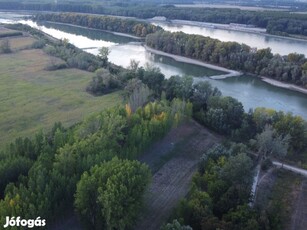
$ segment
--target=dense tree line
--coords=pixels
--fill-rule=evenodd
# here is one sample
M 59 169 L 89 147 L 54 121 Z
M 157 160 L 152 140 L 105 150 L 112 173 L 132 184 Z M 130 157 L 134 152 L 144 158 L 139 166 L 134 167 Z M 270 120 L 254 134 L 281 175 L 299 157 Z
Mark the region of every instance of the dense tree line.
M 307 146 L 307 123 L 299 116 L 295 116 L 291 114 L 264 108 L 257 108 L 246 113 L 241 102 L 231 97 L 223 96 L 221 92 L 207 81 L 193 82 L 193 78 L 188 76 L 173 76 L 168 79 L 164 79 L 164 75 L 160 73 L 158 69 L 149 67 L 138 67 L 136 62 L 132 62 L 129 68 L 121 73 L 122 79 L 126 79 L 126 85 L 125 90 L 128 95 L 136 88 L 140 87 L 141 84 L 147 85 L 150 91 L 150 99 L 156 99 L 165 98 L 168 100 L 172 100 L 176 98 L 189 101 L 193 104 L 193 118 L 203 125 L 212 129 L 219 133 L 229 136 L 236 141 L 243 142 L 247 142 L 252 139 L 256 139 L 257 134 L 264 132 L 267 126 L 271 126 L 274 131 L 274 136 L 283 139 L 289 135 L 289 157 L 306 154 Z
M 101 58 L 92 54 L 87 53 L 80 49 L 69 43 L 69 41 L 65 39 L 61 40 L 57 40 L 48 36 L 42 32 L 29 26 L 20 24 L 15 24 L 11 25 L 7 25 L 6 27 L 16 30 L 25 31 L 29 33 L 39 40 L 35 42 L 30 48 L 42 48 L 48 54 L 59 58 L 66 62 L 64 65 L 62 64 L 58 66 L 54 63 L 50 63 L 48 67 L 53 70 L 55 69 L 68 67 L 81 69 L 93 72 L 99 68 L 106 67 L 104 68 L 110 67 L 110 71 L 113 71 L 112 66 L 107 61 L 107 59 Z
M 271 137 L 276 142 L 279 138 L 281 145 L 284 138 L 288 139 L 288 158 L 293 160 L 301 157 L 307 154 L 307 123 L 299 116 L 295 116 L 290 113 L 286 113 L 265 108 L 257 108 L 246 113 L 244 111 L 242 103 L 231 97 L 224 97 L 219 90 L 207 82 L 200 82 L 193 84 L 193 79 L 190 77 L 173 76 L 169 79 L 164 81 L 162 88 L 165 96 L 169 100 L 175 98 L 179 98 L 191 101 L 193 105 L 193 118 L 200 123 L 224 135 L 229 136 L 232 140 L 240 142 L 247 143 L 251 140 L 257 139 L 257 135 L 265 132 L 267 126 L 271 126 L 273 132 Z M 258 148 L 252 144 L 250 147 L 256 149 Z M 270 142 L 271 148 L 272 143 Z
M 222 42 L 218 40 L 198 35 L 188 35 L 182 32 L 173 33 L 164 31 L 159 31 L 153 34 L 149 34 L 146 38 L 146 44 L 150 47 L 169 53 L 196 59 L 229 68 L 243 71 L 267 77 L 301 86 L 307 87 L 307 76 L 305 72 L 307 60 L 304 55 L 295 53 L 288 54 L 287 56 L 275 55 L 272 54 L 270 49 L 254 49 L 244 44 L 240 44 L 236 42 Z
M 223 9 L 201 8 L 185 8 L 175 7 L 170 5 L 159 7 L 148 6 L 122 7 L 109 7 L 102 12 L 108 14 L 119 15 L 142 18 L 152 18 L 156 16 L 163 16 L 170 20 L 175 19 L 195 21 L 218 23 L 227 24 L 234 23 L 254 25 L 262 28 L 266 28 L 268 33 L 280 35 L 296 34 L 299 35 L 307 35 L 307 28 L 306 15 L 293 14 L 288 12 L 274 11 L 247 11 L 236 9 Z
M 121 222 L 113 214 L 122 208 L 129 211 L 130 205 L 121 206 L 130 193 L 116 193 L 117 188 L 129 191 L 128 187 L 138 188 L 132 184 L 126 184 L 128 170 L 122 164 L 133 165 L 131 175 L 138 171 L 140 164 L 112 159 L 116 157 L 123 159 L 135 159 L 152 143 L 163 136 L 172 126 L 177 124 L 192 114 L 195 119 L 217 131 L 228 136 L 234 140 L 244 141 L 248 146 L 238 144 L 216 147 L 205 154 L 198 173 L 193 180 L 194 185 L 189 197 L 180 204 L 175 217 L 197 230 L 210 226 L 214 229 L 221 227 L 252 229 L 262 228 L 265 224 L 259 220 L 259 214 L 246 205 L 250 197 L 250 190 L 252 166 L 251 161 L 246 155 L 247 149 L 259 148 L 257 144 L 249 143 L 249 139 L 261 140 L 257 136 L 266 131 L 266 126 L 271 125 L 279 136 L 290 135 L 289 149 L 293 156 L 306 154 L 307 133 L 305 121 L 299 117 L 268 109 L 260 108 L 245 114 L 241 103 L 230 97 L 223 97 L 218 89 L 213 87 L 207 82 L 193 83 L 193 78 L 175 76 L 163 81 L 156 70 L 154 79 L 146 78 L 146 70 L 137 67 L 136 63 L 132 63 L 131 67 L 124 74 L 132 78 L 128 81 L 127 94 L 131 96 L 136 91 L 136 99 L 145 97 L 138 89 L 144 85 L 150 89 L 153 95 L 151 99 L 145 98 L 143 106 L 134 111 L 130 105 L 109 110 L 93 115 L 82 122 L 68 129 L 57 123 L 49 134 L 39 133 L 35 139 L 18 139 L 2 153 L 0 166 L 2 197 L 0 204 L 0 217 L 15 215 L 29 218 L 40 216 L 47 219 L 47 223 L 53 223 L 72 209 L 74 203 L 86 226 L 93 230 L 93 224 L 113 226 L 120 229 L 133 224 L 137 212 L 128 211 L 129 217 Z M 93 206 L 93 198 L 86 190 L 91 188 L 98 201 Z M 118 164 L 118 171 L 108 174 L 108 167 L 114 168 Z M 167 98 L 159 102 L 147 102 L 155 98 Z M 141 200 L 134 198 L 133 203 L 140 204 Z M 96 182 L 95 178 L 104 175 L 102 180 Z M 179 222 L 173 222 L 174 227 L 180 227 Z M 160 89 L 156 93 L 161 95 L 155 96 L 154 88 Z M 141 173 L 147 181 L 145 169 Z M 100 188 L 106 188 L 108 192 L 104 194 Z M 139 191 L 143 191 L 145 184 L 142 184 Z M 5 173 L 12 168 L 11 174 Z M 186 225 L 181 229 L 190 229 Z M 192 102 L 183 102 L 181 99 Z M 133 84 L 128 82 L 135 80 Z M 99 219 L 99 223 L 94 221 Z
M 192 77 L 186 76 L 173 76 L 166 80 L 163 74 L 160 73 L 159 69 L 150 66 L 144 67 L 138 67 L 138 63 L 132 61 L 129 68 L 120 73 L 120 78 L 123 85 L 125 85 L 124 95 L 127 100 L 134 90 L 142 87 L 142 84 L 148 87 L 149 92 L 143 95 L 139 92 L 136 97 L 146 97 L 145 101 L 163 98 L 170 100 L 177 98 L 189 101 L 193 104 L 193 118 L 203 125 L 212 129 L 219 133 L 229 136 L 235 141 L 246 142 L 256 138 L 257 134 L 264 132 L 267 126 L 271 126 L 274 132 L 273 138 L 279 138 L 283 139 L 289 135 L 289 158 L 306 154 L 307 146 L 307 123 L 299 116 L 295 116 L 291 114 L 264 108 L 257 108 L 246 113 L 241 102 L 231 97 L 225 97 L 217 88 L 212 86 L 209 82 L 205 81 L 194 83 Z
M 162 137 L 172 126 L 186 118 L 190 114 L 191 106 L 187 103 L 176 99 L 171 102 L 166 101 L 149 103 L 143 108 L 139 108 L 133 113 L 129 106 L 116 108 L 91 116 L 83 122 L 71 128 L 66 129 L 57 123 L 50 133 L 45 135 L 39 133 L 35 140 L 21 139 L 10 145 L 8 149 L 1 154 L 1 192 L 4 196 L 0 203 L 1 224 L 3 225 L 6 216 L 21 216 L 27 220 L 38 216 L 47 219 L 48 227 L 68 211 L 73 209 L 74 196 L 77 184 L 84 172 L 89 170 L 94 166 L 117 157 L 121 159 L 134 159 L 140 154 L 154 141 Z M 108 212 L 103 215 L 107 223 L 111 228 L 117 220 L 115 215 L 109 216 Z M 128 209 L 126 205 L 127 199 L 131 198 L 128 192 L 121 200 L 116 200 L 118 208 L 124 207 Z M 123 224 L 132 225 L 135 214 L 131 213 L 133 217 Z M 119 178 L 118 186 L 122 186 L 123 180 Z M 136 195 L 145 189 L 140 185 L 141 190 Z M 77 200 L 76 207 L 81 207 Z
M 114 17 L 93 15 L 78 14 L 68 13 L 62 13 L 60 14 L 40 14 L 35 16 L 33 20 L 44 21 L 50 21 L 63 23 L 67 23 L 91 28 L 111 31 L 130 34 L 141 37 L 145 37 L 148 34 L 153 33 L 160 29 L 160 28 L 151 24 L 144 22 L 128 19 L 123 19 Z
M 242 144 L 227 143 L 223 145 L 216 145 L 206 151 L 202 158 L 197 171 L 192 180 L 191 188 L 188 197 L 184 199 L 179 203 L 172 216 L 172 218 L 179 220 L 172 223 L 180 229 L 188 229 L 187 225 L 192 227 L 194 230 L 203 229 L 209 230 L 218 229 L 248 229 L 252 230 L 263 229 L 284 229 L 283 223 L 286 214 L 285 205 L 282 200 L 274 197 L 273 200 L 265 204 L 260 208 L 260 206 L 251 206 L 251 197 L 252 199 L 251 189 L 253 178 L 253 170 L 254 168 L 252 159 L 247 155 L 248 147 Z M 181 228 L 179 222 L 185 226 Z
M 184 224 L 191 226 L 194 230 L 207 229 L 267 229 L 262 227 L 262 223 L 258 223 L 258 219 L 257 212 L 248 206 L 251 194 L 250 194 L 253 178 L 253 165 L 252 160 L 246 155 L 244 146 L 233 144 L 229 146 L 217 145 L 206 151 L 202 158 L 198 171 L 194 176 L 191 190 L 187 199 L 182 200 L 175 211 L 174 216 Z
M 307 123 L 300 117 L 269 109 L 261 108 L 245 113 L 242 104 L 234 98 L 222 96 L 221 92 L 206 82 L 193 83 L 193 78 L 174 76 L 166 80 L 159 70 L 151 66 L 139 67 L 137 62 L 132 61 L 130 67 L 115 76 L 109 70 L 97 69 L 96 76 L 101 76 L 103 88 L 115 83 L 124 87 L 124 95 L 127 102 L 126 106 L 117 107 L 91 116 L 70 128 L 65 128 L 58 122 L 48 134 L 38 133 L 34 139 L 19 138 L 0 153 L 0 189 L 1 194 L 0 209 L 0 221 L 3 225 L 6 216 L 21 216 L 26 219 L 40 216 L 47 219 L 48 226 L 58 221 L 75 208 L 88 228 L 126 229 L 133 225 L 142 201 L 142 195 L 149 179 L 148 168 L 133 160 L 139 156 L 154 142 L 165 135 L 171 128 L 192 115 L 198 122 L 228 137 L 234 141 L 243 142 L 247 145 L 231 144 L 215 146 L 204 154 L 198 172 L 193 179 L 193 185 L 188 197 L 180 203 L 174 215 L 182 224 L 177 221 L 166 225 L 163 229 L 190 229 L 189 225 L 196 229 L 269 229 L 274 222 L 270 220 L 276 218 L 274 211 L 268 215 L 259 213 L 247 206 L 251 196 L 250 192 L 253 165 L 246 153 L 250 151 L 258 152 L 259 156 L 274 154 L 276 152 L 289 153 L 287 159 L 301 158 L 307 154 Z M 289 55 L 292 62 L 301 60 L 299 55 Z M 67 52 L 59 48 L 58 54 L 68 57 Z M 61 45 L 70 49 L 67 41 L 62 41 Z M 257 55 L 267 55 L 265 51 Z M 100 60 L 106 58 L 101 54 Z
M 306 15 L 302 14 L 294 14 L 289 12 L 275 11 L 248 11 L 236 9 L 223 9 L 201 8 L 186 8 L 174 7 L 173 5 L 155 6 L 150 4 L 128 3 L 99 4 L 77 3 L 72 3 L 68 4 L 62 3 L 55 4 L 51 3 L 40 3 L 0 2 L 0 9 L 21 10 L 52 11 L 69 12 L 76 12 L 124 16 L 141 18 L 145 19 L 157 16 L 163 16 L 169 19 L 176 19 L 227 24 L 230 23 L 237 23 L 254 25 L 262 28 L 266 28 L 268 33 L 280 35 L 296 34 L 297 35 L 307 35 L 307 28 Z
M 16 31 L 8 31 L 10 32 L 0 33 L 0 38 L 11 37 L 15 36 L 19 36 L 23 35 L 22 32 Z
M 83 174 L 77 185 L 77 190 L 76 194 L 75 205 L 82 219 L 88 229 L 127 229 L 132 228 L 142 206 L 142 200 L 141 198 L 145 191 L 150 179 L 150 171 L 148 166 L 137 161 L 121 160 L 115 158 L 110 161 L 94 166 L 90 171 Z

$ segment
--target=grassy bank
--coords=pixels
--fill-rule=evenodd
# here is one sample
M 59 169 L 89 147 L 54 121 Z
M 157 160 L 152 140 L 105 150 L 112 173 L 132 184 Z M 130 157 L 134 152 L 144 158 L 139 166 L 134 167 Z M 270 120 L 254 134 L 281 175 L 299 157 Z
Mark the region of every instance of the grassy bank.
M 114 93 L 100 97 L 95 97 L 88 94 L 85 90 L 86 86 L 91 80 L 93 73 L 83 71 L 75 69 L 67 69 L 52 71 L 47 71 L 43 69 L 56 58 L 47 55 L 42 50 L 36 49 L 23 50 L 9 54 L 0 54 L 0 147 L 2 147 L 7 143 L 13 141 L 14 138 L 22 136 L 29 136 L 41 129 L 49 130 L 55 122 L 60 121 L 66 126 L 71 125 L 79 121 L 85 116 L 93 112 L 97 112 L 121 102 L 119 93 Z M 26 37 L 27 41 L 22 41 L 22 38 L 18 38 L 20 43 L 26 42 L 30 39 Z

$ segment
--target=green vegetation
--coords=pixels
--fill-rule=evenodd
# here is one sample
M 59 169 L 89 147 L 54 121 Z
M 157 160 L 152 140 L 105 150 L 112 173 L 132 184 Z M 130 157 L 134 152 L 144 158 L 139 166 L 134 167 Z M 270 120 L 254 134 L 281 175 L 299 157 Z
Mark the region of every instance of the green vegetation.
M 17 36 L 21 36 L 22 34 L 22 32 L 16 31 L 9 31 L 1 32 L 0 30 L 0 38 L 10 37 Z
M 134 114 L 128 105 L 124 109 L 122 106 L 96 114 L 88 118 L 81 123 L 70 128 L 66 129 L 58 122 L 49 134 L 37 133 L 35 139 L 19 139 L 10 145 L 8 149 L 0 154 L 1 164 L 13 159 L 27 158 L 29 162 L 26 168 L 21 168 L 16 163 L 14 167 L 14 174 L 7 175 L 5 170 L 0 171 L 5 174 L 0 176 L 4 182 L 8 183 L 5 190 L 3 200 L 0 201 L 0 208 L 1 224 L 4 224 L 5 216 L 16 215 L 28 218 L 39 216 L 46 219 L 50 225 L 58 218 L 73 209 L 74 195 L 76 191 L 76 185 L 84 172 L 89 170 L 96 165 L 109 160 L 116 156 L 125 159 L 134 159 L 139 155 L 155 141 L 164 136 L 170 128 L 187 118 L 191 112 L 191 104 L 176 99 L 171 102 L 165 101 L 149 103 L 143 108 L 138 109 Z M 115 211 L 107 208 L 106 223 L 111 230 L 114 225 L 114 218 L 109 216 Z M 129 208 L 127 200 L 118 200 L 117 207 L 120 209 L 124 207 Z M 130 226 L 132 219 L 128 219 L 128 223 L 120 223 L 124 226 Z M 116 186 L 123 188 L 123 180 L 121 179 Z M 100 205 L 104 205 L 107 201 L 103 195 Z M 135 213 L 130 213 L 134 219 Z M 1 167 L 13 167 L 5 165 Z M 6 184 L 2 184 L 2 190 Z M 28 176 L 22 177 L 23 173 Z M 111 185 L 111 180 L 107 185 Z
M 87 229 L 126 229 L 132 227 L 142 206 L 142 197 L 149 182 L 150 178 L 150 171 L 148 166 L 137 161 L 121 160 L 115 158 L 110 161 L 93 167 L 90 172 L 86 172 L 82 175 L 80 180 L 77 185 L 77 189 L 75 197 L 75 205 L 82 218 L 82 221 L 86 223 Z
M 12 52 L 9 40 L 5 39 L 6 40 L 2 40 L 0 46 L 0 55 L 1 53 L 5 54 L 10 53 Z
M 227 146 L 217 145 L 210 149 L 204 154 L 198 171 L 194 176 L 191 190 L 187 199 L 182 200 L 175 211 L 174 216 L 177 219 L 190 226 L 195 230 L 204 229 L 260 229 L 256 219 L 255 212 L 247 205 L 250 197 L 250 191 L 253 179 L 252 161 L 244 152 L 244 148 L 235 145 Z
M 37 15 L 32 19 L 39 21 L 50 21 L 54 22 L 67 23 L 90 28 L 105 30 L 116 32 L 131 34 L 140 37 L 144 37 L 148 34 L 153 33 L 160 29 L 160 28 L 151 24 L 144 22 L 134 20 L 130 19 L 123 19 L 114 17 L 104 16 L 90 15 L 82 14 L 64 13 L 59 14 L 41 14 Z
M 119 93 L 115 93 L 101 97 L 94 97 L 88 94 L 85 90 L 88 83 L 93 76 L 91 73 L 82 71 L 75 69 L 69 69 L 53 71 L 47 71 L 43 69 L 53 59 L 40 50 L 26 50 L 8 55 L 2 55 L 0 65 L 0 81 L 1 113 L 0 120 L 1 146 L 15 138 L 22 136 L 31 136 L 40 129 L 49 129 L 55 122 L 60 121 L 66 126 L 72 125 L 81 120 L 86 115 L 115 105 L 121 101 Z
M 1 55 L 0 74 L 3 103 L 0 119 L 4 132 L 32 137 L 18 138 L 0 152 L 0 225 L 4 224 L 6 216 L 20 216 L 26 220 L 38 216 L 47 220 L 49 227 L 60 218 L 65 218 L 75 210 L 83 221 L 85 227 L 89 229 L 128 229 L 133 227 L 142 206 L 142 198 L 150 178 L 148 167 L 136 161 L 152 144 L 165 136 L 171 128 L 192 117 L 200 123 L 223 135 L 227 140 L 224 145 L 217 145 L 210 149 L 205 149 L 197 172 L 193 178 L 191 190 L 174 211 L 173 222 L 165 225 L 162 229 L 208 229 L 273 229 L 280 224 L 282 216 L 275 211 L 283 207 L 274 202 L 268 206 L 272 212 L 264 213 L 249 206 L 254 167 L 263 156 L 290 160 L 307 158 L 307 123 L 300 117 L 268 109 L 260 108 L 245 113 L 242 104 L 234 98 L 223 96 L 220 91 L 206 82 L 193 83 L 193 78 L 188 76 L 165 78 L 158 69 L 151 66 L 139 67 L 137 62 L 132 61 L 128 70 L 110 64 L 107 59 L 108 49 L 102 49 L 100 55 L 96 56 L 87 54 L 69 44 L 67 40 L 55 41 L 32 29 L 18 25 L 40 39 L 30 47 L 40 49 L 28 49 Z M 173 36 L 183 44 L 191 37 L 181 34 L 159 33 L 148 35 L 147 41 L 158 34 L 163 35 L 157 43 L 162 48 L 168 43 L 167 48 L 179 53 L 186 52 L 178 43 L 172 47 Z M 243 48 L 235 43 L 217 43 L 212 60 L 225 64 L 234 65 L 235 56 L 220 55 L 221 50 L 229 52 Z M 269 50 L 261 50 L 250 54 L 257 59 L 262 66 L 272 58 Z M 38 121 L 43 123 L 42 127 L 48 127 L 53 120 L 63 121 L 55 124 L 49 132 L 37 131 Z M 289 63 L 301 63 L 303 56 L 292 54 L 287 57 Z M 106 94 L 121 88 L 127 105 L 115 105 L 120 102 L 119 93 Z M 199 51 L 193 48 L 200 38 L 195 36 L 187 51 L 194 55 Z M 90 71 L 95 71 L 95 75 L 89 72 L 75 69 L 58 69 L 62 67 L 75 67 Z M 81 122 L 79 117 L 98 110 L 103 112 L 93 113 Z M 95 97 L 87 93 L 85 89 L 96 95 L 105 95 L 101 97 Z M 51 66 L 56 67 L 53 71 L 46 71 Z M 69 20 L 73 18 L 72 14 L 67 14 Z M 255 156 L 254 162 L 250 156 Z M 171 152 L 166 158 L 175 153 Z M 93 77 L 91 83 L 89 77 Z
M 280 170 L 274 170 L 270 176 L 274 178 L 270 185 L 267 184 L 263 185 L 269 188 L 263 188 L 263 194 L 261 194 L 261 200 L 260 198 L 260 194 L 257 198 L 256 206 L 255 208 L 262 211 L 262 217 L 267 223 L 267 229 L 287 229 L 290 220 L 293 212 L 293 199 L 295 199 L 296 194 L 300 192 L 300 186 L 303 178 L 298 175 L 292 173 L 288 171 L 282 169 Z
M 285 36 L 294 35 L 307 35 L 307 18 L 306 14 L 296 14 L 291 12 L 273 11 L 254 11 L 234 9 L 200 8 L 176 7 L 172 5 L 157 6 L 149 3 L 108 1 L 99 2 L 95 1 L 88 2 L 58 2 L 58 4 L 53 4 L 53 1 L 49 2 L 18 2 L 0 1 L 0 9 L 15 10 L 35 10 L 69 12 L 77 12 L 97 14 L 114 15 L 140 18 L 144 19 L 148 18 L 152 18 L 156 16 L 163 16 L 169 19 L 176 19 L 227 24 L 232 23 L 236 23 L 252 25 L 263 28 L 266 28 L 268 33 Z
M 43 14 L 35 16 L 35 20 L 46 20 L 64 23 L 69 23 L 77 25 L 86 26 L 92 28 L 108 30 L 127 33 L 132 33 L 138 36 L 146 36 L 146 45 L 155 49 L 170 53 L 200 60 L 206 62 L 221 66 L 267 77 L 280 81 L 295 84 L 299 86 L 307 87 L 307 77 L 305 67 L 307 60 L 303 54 L 291 53 L 286 56 L 282 56 L 277 54 L 273 55 L 269 48 L 257 50 L 246 45 L 235 42 L 222 42 L 218 40 L 198 35 L 188 35 L 181 32 L 173 33 L 164 31 L 158 27 L 153 26 L 149 24 L 133 20 L 121 19 L 113 17 L 73 14 L 64 13 L 62 14 Z M 82 58 L 77 55 L 76 58 L 78 61 L 72 61 L 72 63 L 80 68 L 80 60 L 86 60 L 86 58 Z M 98 91 L 94 83 L 93 91 Z M 102 82 L 96 79 L 96 84 Z M 51 51 L 49 53 L 58 52 L 60 51 Z
M 295 84 L 300 86 L 307 87 L 307 75 L 303 70 L 307 60 L 303 54 L 292 53 L 286 56 L 281 56 L 277 54 L 273 55 L 270 49 L 254 49 L 244 44 L 240 44 L 236 42 L 222 42 L 218 40 L 198 35 L 188 35 L 181 32 L 174 33 L 162 31 L 159 31 L 153 34 L 149 34 L 146 38 L 146 45 L 155 49 L 176 55 L 180 55 L 229 68 L 243 71 L 271 78 L 277 80 Z

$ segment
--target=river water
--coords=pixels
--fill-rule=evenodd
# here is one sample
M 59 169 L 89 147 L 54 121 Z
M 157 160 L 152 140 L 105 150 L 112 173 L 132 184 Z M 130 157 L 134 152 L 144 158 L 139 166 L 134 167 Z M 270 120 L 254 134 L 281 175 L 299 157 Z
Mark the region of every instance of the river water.
M 213 80 L 207 77 L 214 75 L 221 74 L 221 72 L 198 66 L 184 63 L 176 61 L 171 58 L 153 54 L 147 51 L 138 40 L 133 39 L 95 30 L 81 28 L 72 26 L 49 23 L 38 25 L 35 22 L 18 20 L 18 21 L 35 27 L 57 38 L 67 38 L 70 42 L 78 47 L 82 48 L 91 53 L 97 54 L 100 47 L 105 46 L 110 48 L 109 61 L 125 67 L 129 66 L 131 58 L 137 61 L 143 66 L 147 63 L 159 67 L 161 71 L 167 78 L 173 75 L 189 75 L 202 80 L 207 80 L 213 85 L 217 87 L 222 91 L 223 95 L 234 97 L 241 101 L 246 111 L 251 108 L 260 107 L 265 107 L 292 113 L 301 116 L 307 120 L 307 95 L 297 92 L 272 86 L 258 79 L 258 78 L 245 75 L 238 77 L 234 77 L 221 80 Z M 6 23 L 10 21 L 6 17 Z M 1 22 L 1 12 L 0 14 L 0 24 Z
M 261 48 L 271 48 L 273 53 L 278 53 L 282 55 L 286 55 L 294 52 L 298 53 L 303 54 L 307 57 L 307 41 L 303 40 L 280 37 L 270 35 L 266 35 L 261 33 L 252 33 L 239 31 L 235 30 L 217 29 L 214 28 L 189 25 L 181 25 L 177 23 L 159 22 L 152 23 L 163 28 L 164 30 L 172 32 L 177 32 L 181 31 L 188 34 L 196 34 L 204 36 L 208 36 L 212 38 L 218 39 L 222 41 L 233 41 L 246 44 L 252 47 Z

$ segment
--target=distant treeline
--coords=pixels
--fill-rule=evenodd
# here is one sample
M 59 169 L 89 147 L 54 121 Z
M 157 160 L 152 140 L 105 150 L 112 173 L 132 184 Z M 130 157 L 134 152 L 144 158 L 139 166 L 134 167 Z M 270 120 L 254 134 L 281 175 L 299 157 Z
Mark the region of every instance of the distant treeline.
M 22 32 L 14 31 L 8 31 L 10 32 L 0 33 L 0 38 L 10 37 L 15 36 L 21 36 L 22 34 Z
M 113 73 L 118 71 L 119 67 L 116 66 L 108 62 L 106 58 L 102 58 L 98 56 L 85 52 L 82 50 L 69 43 L 68 40 L 58 40 L 51 37 L 38 30 L 35 29 L 27 25 L 19 24 L 14 24 L 10 25 L 6 25 L 7 28 L 28 32 L 39 40 L 33 44 L 32 48 L 42 48 L 48 54 L 59 58 L 63 60 L 65 64 L 58 65 L 55 63 L 50 63 L 46 70 L 54 70 L 68 67 L 72 68 L 76 68 L 88 71 L 93 72 L 102 67 L 106 68 Z
M 269 48 L 257 50 L 246 45 L 235 42 L 222 42 L 218 40 L 198 35 L 188 35 L 182 32 L 173 33 L 164 31 L 160 31 L 153 34 L 149 34 L 146 38 L 146 45 L 155 49 L 174 54 L 196 59 L 229 68 L 243 71 L 267 77 L 286 82 L 295 84 L 300 86 L 307 87 L 307 60 L 304 55 L 300 54 L 292 53 L 286 56 L 282 56 L 278 54 L 273 55 Z
M 35 16 L 33 20 L 44 21 L 51 21 L 56 22 L 67 23 L 87 27 L 96 29 L 107 30 L 117 32 L 130 34 L 141 37 L 145 37 L 148 34 L 153 33 L 157 31 L 161 28 L 148 23 L 129 19 L 124 19 L 113 17 L 106 16 L 88 15 L 68 13 L 63 13 L 59 14 L 40 14 Z
M 163 16 L 169 19 L 176 19 L 218 23 L 234 23 L 251 24 L 262 28 L 266 28 L 268 33 L 286 36 L 290 34 L 302 35 L 307 36 L 307 15 L 303 14 L 299 14 L 277 11 L 247 11 L 236 9 L 188 8 L 184 8 L 174 7 L 173 5 L 157 6 L 140 4 L 116 3 L 112 6 L 108 5 L 73 3 L 61 3 L 57 4 L 49 3 L 32 3 L 10 2 L 0 2 L 0 9 L 11 10 L 26 10 L 47 11 L 70 12 L 76 12 L 102 14 L 125 16 L 141 18 L 151 18 L 157 16 Z
M 157 16 L 163 16 L 169 19 L 175 19 L 195 21 L 218 23 L 227 24 L 232 23 L 236 23 L 254 25 L 262 28 L 266 28 L 268 33 L 279 35 L 297 34 L 298 35 L 307 35 L 307 15 L 301 14 L 295 14 L 287 12 L 273 11 L 247 11 L 236 9 L 189 8 L 181 8 L 170 5 L 169 6 L 159 7 L 111 7 L 106 9 L 103 13 L 107 14 L 118 15 L 142 18 L 151 18 Z
M 236 42 L 223 42 L 212 38 L 199 35 L 188 35 L 182 32 L 173 33 L 164 31 L 159 27 L 154 26 L 150 24 L 133 20 L 129 20 L 105 16 L 85 15 L 81 14 L 67 13 L 56 14 L 40 14 L 35 16 L 34 19 L 40 21 L 44 20 L 72 24 L 93 28 L 133 34 L 139 36 L 146 36 L 146 45 L 155 49 L 174 54 L 196 59 L 229 68 L 259 75 L 305 87 L 307 86 L 307 60 L 305 56 L 301 54 L 292 53 L 285 56 L 277 55 L 273 55 L 270 49 L 258 49 L 252 48 L 244 44 L 240 44 Z

